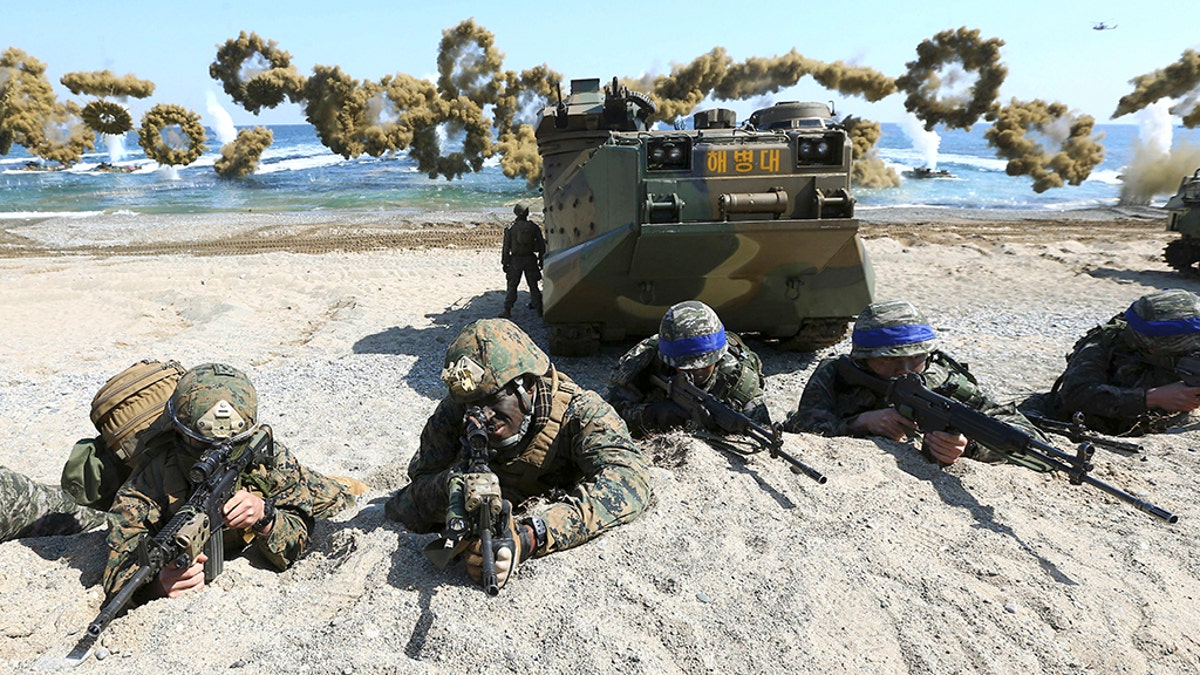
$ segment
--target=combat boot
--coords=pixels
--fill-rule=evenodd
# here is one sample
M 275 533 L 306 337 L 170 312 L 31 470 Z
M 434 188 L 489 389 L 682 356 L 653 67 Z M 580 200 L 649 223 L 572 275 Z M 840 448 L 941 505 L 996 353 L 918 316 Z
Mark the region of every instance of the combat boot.
M 503 311 L 498 314 L 498 318 L 502 318 L 507 319 L 511 318 L 511 308 L 506 307 Z

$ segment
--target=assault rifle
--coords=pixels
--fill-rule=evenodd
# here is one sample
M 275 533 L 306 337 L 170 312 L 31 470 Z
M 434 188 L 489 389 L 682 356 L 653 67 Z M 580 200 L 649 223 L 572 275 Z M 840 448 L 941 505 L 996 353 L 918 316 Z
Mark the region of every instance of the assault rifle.
M 428 559 L 440 570 L 461 554 L 475 537 L 479 540 L 483 559 L 481 584 L 489 596 L 497 596 L 500 588 L 495 568 L 495 551 L 507 544 L 515 549 L 506 525 L 511 515 L 511 504 L 502 498 L 499 480 L 488 465 L 489 453 L 486 419 L 481 407 L 473 406 L 466 411 L 464 422 L 466 429 L 463 439 L 464 460 L 462 469 L 451 473 L 448 483 L 448 502 L 445 521 L 445 529 L 441 537 L 425 546 L 423 550 Z
M 1200 387 L 1200 353 L 1191 353 L 1175 359 L 1174 366 L 1175 372 L 1188 387 Z
M 929 389 L 921 375 L 914 373 L 891 379 L 881 378 L 861 368 L 848 357 L 844 356 L 835 361 L 838 375 L 849 384 L 866 387 L 882 395 L 886 403 L 914 422 L 922 432 L 939 431 L 958 432 L 987 447 L 1015 459 L 1028 458 L 1049 466 L 1052 470 L 1064 472 L 1074 486 L 1086 483 L 1126 502 L 1139 510 L 1173 523 L 1179 519 L 1175 514 L 1089 475 L 1094 445 L 1081 442 L 1074 457 L 1064 453 L 1053 446 L 1021 430 Z
M 794 474 L 803 473 L 820 484 L 828 482 L 826 476 L 783 450 L 782 428 L 776 423 L 769 428 L 763 427 L 747 416 L 723 403 L 711 394 L 698 387 L 682 372 L 677 372 L 672 378 L 656 374 L 651 375 L 651 381 L 666 392 L 669 399 L 681 406 L 692 418 L 708 428 L 713 428 L 725 434 L 738 434 L 748 438 L 761 448 L 768 450 L 770 457 L 782 459 L 790 464 Z
M 1043 431 L 1066 437 L 1073 443 L 1089 443 L 1094 446 L 1114 451 L 1126 453 L 1135 453 L 1143 451 L 1143 446 L 1132 442 L 1118 440 L 1099 435 L 1088 429 L 1084 422 L 1084 416 L 1082 412 L 1076 412 L 1072 417 L 1072 421 L 1068 422 L 1032 415 L 1025 415 L 1034 425 Z
M 209 583 L 223 572 L 224 560 L 223 536 L 224 528 L 224 506 L 238 488 L 238 476 L 255 466 L 269 464 L 274 456 L 273 438 L 268 427 L 254 435 L 243 450 L 234 457 L 234 445 L 225 441 L 208 449 L 189 471 L 189 480 L 195 487 L 187 502 L 156 535 L 142 534 L 137 544 L 138 570 L 111 600 L 103 606 L 98 616 L 86 629 L 90 636 L 97 637 L 128 604 L 138 590 L 155 579 L 165 567 L 187 568 L 203 553 L 208 557 L 204 565 L 205 583 Z

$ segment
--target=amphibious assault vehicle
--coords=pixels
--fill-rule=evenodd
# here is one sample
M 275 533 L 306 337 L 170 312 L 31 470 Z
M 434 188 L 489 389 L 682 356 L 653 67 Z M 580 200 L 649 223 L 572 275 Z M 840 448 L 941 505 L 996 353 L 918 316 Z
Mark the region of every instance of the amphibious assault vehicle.
M 1167 231 L 1180 231 L 1181 237 L 1168 243 L 1164 251 L 1164 259 L 1174 269 L 1192 275 L 1200 276 L 1197 264 L 1200 260 L 1200 168 L 1191 176 L 1182 178 L 1178 192 L 1167 201 L 1165 207 L 1170 213 Z
M 543 194 L 546 237 L 544 317 L 550 329 L 550 350 L 557 355 L 581 355 L 597 351 L 600 342 L 654 334 L 667 307 L 684 300 L 701 300 L 716 309 L 728 329 L 778 339 L 784 348 L 809 351 L 835 344 L 845 336 L 848 322 L 873 299 L 873 273 L 858 235 L 850 186 L 852 144 L 826 104 L 784 102 L 756 112 L 739 125 L 734 111 L 718 108 L 694 113 L 692 129 L 650 130 L 645 120 L 656 110 L 651 98 L 620 85 L 616 79 L 603 87 L 598 79 L 572 80 L 569 97 L 545 108 L 539 116 L 536 137 L 543 164 Z

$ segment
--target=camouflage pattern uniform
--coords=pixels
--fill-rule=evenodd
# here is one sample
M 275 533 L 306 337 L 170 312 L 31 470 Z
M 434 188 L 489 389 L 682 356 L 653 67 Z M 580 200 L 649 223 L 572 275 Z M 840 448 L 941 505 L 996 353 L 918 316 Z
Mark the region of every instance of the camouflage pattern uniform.
M 205 364 L 188 371 L 179 382 L 168 404 L 168 414 L 175 422 L 175 442 L 168 451 L 158 453 L 120 488 L 111 508 L 111 526 L 107 540 L 109 551 L 103 585 L 110 596 L 120 589 L 137 569 L 136 547 L 141 533 L 155 534 L 185 504 L 193 491 L 187 474 L 206 448 L 187 443 L 185 437 L 197 438 L 209 422 L 195 411 L 212 410 L 218 401 L 228 401 L 240 415 L 235 428 L 242 430 L 232 436 L 236 447 L 253 442 L 258 434 L 271 433 L 269 428 L 256 423 L 256 394 L 252 385 L 241 372 L 222 364 Z M 274 525 L 267 536 L 258 535 L 252 529 L 224 530 L 226 554 L 233 555 L 251 543 L 276 569 L 284 570 L 304 553 L 315 517 L 329 516 L 353 503 L 353 497 L 338 483 L 303 467 L 281 442 L 273 442 L 273 460 L 269 466 L 256 466 L 240 476 L 239 487 L 273 503 L 276 513 Z
M 20 538 L 72 534 L 98 527 L 105 522 L 105 513 L 79 506 L 65 493 L 57 487 L 39 483 L 19 473 L 0 465 L 0 542 Z
M 513 208 L 517 218 L 504 232 L 501 260 L 507 283 L 504 311 L 501 316 L 507 319 L 516 301 L 518 286 L 523 275 L 530 292 L 532 308 L 540 315 L 542 311 L 542 295 L 539 285 L 541 278 L 541 270 L 546 248 L 546 242 L 540 227 L 528 219 L 529 207 L 520 203 Z
M 700 387 L 733 409 L 763 425 L 770 425 L 769 412 L 765 403 L 760 359 L 736 334 L 726 333 L 715 312 L 699 301 L 686 301 L 670 308 L 660 324 L 660 333 L 641 341 L 622 357 L 610 377 L 605 397 L 626 422 L 636 438 L 657 431 L 665 431 L 646 413 L 654 405 L 668 400 L 666 391 L 652 382 L 653 377 L 671 378 L 681 368 L 701 368 L 716 364 L 713 373 Z M 688 341 L 701 347 L 684 347 L 682 351 L 692 353 L 674 356 L 664 356 L 661 347 Z M 703 340 L 707 337 L 714 341 L 704 346 Z M 716 349 L 707 349 L 717 343 L 724 343 Z
M 616 526 L 637 518 L 651 497 L 647 469 L 620 417 L 594 392 L 580 388 L 551 365 L 543 352 L 510 321 L 490 318 L 466 326 L 447 352 L 446 367 L 455 367 L 461 353 L 486 354 L 489 372 L 477 374 L 481 384 L 473 397 L 451 383 L 451 394 L 442 400 L 421 433 L 419 449 L 408 466 L 410 481 L 387 501 L 386 514 L 417 534 L 443 529 L 448 500 L 448 480 L 451 473 L 462 469 L 465 410 L 471 402 L 499 389 L 523 372 L 536 376 L 529 426 L 519 443 L 499 450 L 488 466 L 499 478 L 503 498 L 516 505 L 536 496 L 549 502 L 534 509 L 546 525 L 547 542 L 534 554 L 538 556 L 579 545 Z M 478 346 L 462 346 L 478 338 Z
M 854 328 L 854 346 L 848 358 L 854 359 L 911 357 L 928 354 L 923 375 L 929 388 L 987 415 L 1016 427 L 1043 441 L 1043 434 L 1010 403 L 998 404 L 985 393 L 965 366 L 935 348 L 935 335 L 922 314 L 908 302 L 894 301 L 872 304 L 857 318 Z M 836 372 L 836 357 L 823 360 L 808 381 L 798 403 L 798 408 L 789 415 L 782 428 L 790 432 L 806 432 L 829 436 L 864 435 L 850 430 L 850 424 L 859 414 L 888 407 L 882 395 L 868 388 L 848 384 Z M 920 332 L 909 332 L 911 341 L 875 346 L 860 345 L 860 336 L 870 335 L 870 331 L 905 329 L 919 327 Z M 1006 460 L 1003 454 L 972 441 L 963 456 L 977 461 L 993 463 Z
M 1067 357 L 1067 365 L 1044 402 L 1049 404 L 1049 412 L 1058 419 L 1069 420 L 1074 411 L 1082 411 L 1089 429 L 1112 435 L 1139 435 L 1165 432 L 1168 428 L 1196 421 L 1197 413 L 1172 413 L 1161 409 L 1149 410 L 1146 403 L 1147 390 L 1181 381 L 1172 365 L 1173 357 L 1200 351 L 1200 298 L 1184 290 L 1166 290 L 1145 295 L 1133 303 L 1126 311 L 1085 334 Z M 1129 323 L 1138 325 L 1157 335 L 1142 333 Z

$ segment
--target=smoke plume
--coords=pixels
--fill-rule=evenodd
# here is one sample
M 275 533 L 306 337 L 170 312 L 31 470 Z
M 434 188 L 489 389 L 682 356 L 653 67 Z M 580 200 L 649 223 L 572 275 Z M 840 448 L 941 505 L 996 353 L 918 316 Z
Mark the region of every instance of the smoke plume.
M 999 89 L 1007 74 L 1007 68 L 1000 63 L 1000 49 L 1005 43 L 998 38 L 982 39 L 979 31 L 961 27 L 956 30 L 941 32 L 917 46 L 918 59 L 906 64 L 907 72 L 895 81 L 896 86 L 907 93 L 904 108 L 922 118 L 926 131 L 941 123 L 950 128 L 970 129 L 980 117 L 994 110 Z M 963 92 L 961 87 L 973 72 L 975 80 Z
M 1103 136 L 1091 137 L 1094 127 L 1094 119 L 1089 115 L 1073 116 L 1062 102 L 1049 103 L 1039 100 L 1023 102 L 1014 99 L 1009 106 L 1000 109 L 988 117 L 995 123 L 984 133 L 990 146 L 996 148 L 998 156 L 1009 159 L 1005 172 L 1010 176 L 1027 175 L 1034 179 L 1033 190 L 1039 193 L 1051 188 L 1061 187 L 1066 183 L 1078 186 L 1104 158 L 1104 149 L 1098 142 Z M 1029 136 L 1029 132 L 1037 132 L 1060 144 L 1060 149 L 1052 154 L 1037 140 Z
M 132 74 L 118 76 L 108 70 L 103 71 L 81 72 L 66 73 L 59 81 L 75 95 L 87 95 L 101 97 L 123 97 L 146 98 L 153 94 L 156 85 L 151 81 L 139 79 Z
M 264 127 L 256 126 L 238 131 L 235 141 L 222 146 L 220 151 L 221 157 L 214 163 L 214 171 L 223 178 L 235 178 L 244 176 L 253 172 L 259 163 L 262 153 L 273 143 L 273 132 Z
M 1182 98 L 1180 102 L 1171 108 L 1170 112 L 1181 116 L 1183 124 L 1189 128 L 1194 128 L 1200 124 L 1200 107 L 1196 106 L 1198 91 L 1200 87 L 1200 52 L 1189 49 L 1183 52 L 1179 61 L 1168 66 L 1134 78 L 1129 82 L 1135 86 L 1134 91 L 1121 98 L 1113 115 L 1114 118 L 1140 110 L 1161 99 L 1168 98 Z

